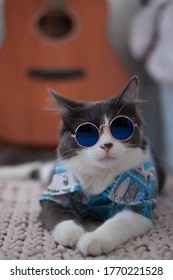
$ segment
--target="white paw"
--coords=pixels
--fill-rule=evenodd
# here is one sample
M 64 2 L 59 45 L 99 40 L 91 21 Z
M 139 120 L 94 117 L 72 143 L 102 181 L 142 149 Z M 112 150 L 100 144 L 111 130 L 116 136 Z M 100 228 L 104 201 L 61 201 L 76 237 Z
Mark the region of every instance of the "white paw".
M 80 252 L 82 252 L 83 255 L 88 255 L 97 256 L 102 254 L 106 254 L 116 248 L 113 248 L 112 246 L 112 242 L 110 238 L 106 236 L 104 236 L 96 231 L 93 232 L 85 233 L 80 239 L 78 243 L 77 242 L 77 247 Z
M 58 224 L 54 229 L 52 234 L 55 241 L 60 244 L 64 246 L 74 247 L 80 238 L 84 233 L 84 231 L 82 227 L 78 225 L 72 220 L 67 220 L 69 221 L 64 221 Z

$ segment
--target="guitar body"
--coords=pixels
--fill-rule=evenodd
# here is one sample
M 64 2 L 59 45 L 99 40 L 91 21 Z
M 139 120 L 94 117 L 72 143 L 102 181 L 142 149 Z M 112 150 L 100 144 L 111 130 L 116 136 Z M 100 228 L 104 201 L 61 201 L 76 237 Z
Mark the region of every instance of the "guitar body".
M 64 8 L 60 11 L 55 7 L 49 7 L 44 0 L 6 0 L 5 6 L 6 22 L 6 37 L 3 45 L 0 51 L 0 138 L 4 140 L 19 144 L 32 145 L 55 145 L 57 142 L 57 131 L 59 123 L 59 117 L 45 110 L 49 97 L 47 91 L 47 87 L 51 88 L 68 97 L 73 99 L 90 101 L 99 100 L 115 95 L 122 87 L 127 80 L 128 76 L 120 61 L 113 53 L 108 43 L 106 32 L 106 3 L 102 0 L 89 0 L 85 1 L 77 0 L 68 0 Z

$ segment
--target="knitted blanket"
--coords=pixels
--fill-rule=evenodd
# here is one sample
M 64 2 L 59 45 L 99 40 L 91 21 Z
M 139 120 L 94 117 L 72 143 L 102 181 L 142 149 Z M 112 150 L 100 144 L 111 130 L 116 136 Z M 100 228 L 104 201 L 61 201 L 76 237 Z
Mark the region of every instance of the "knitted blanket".
M 65 247 L 56 244 L 48 231 L 44 229 L 42 225 L 38 220 L 38 215 L 40 210 L 40 206 L 38 202 L 38 198 L 43 191 L 43 187 L 39 182 L 29 181 L 0 181 L 0 259 L 64 259 L 68 260 L 87 259 L 159 259 L 173 259 L 173 203 L 173 177 L 170 177 L 162 195 L 158 198 L 158 203 L 154 211 L 155 219 L 155 226 L 148 234 L 132 239 L 125 244 L 121 245 L 117 249 L 106 255 L 102 255 L 98 257 L 85 257 L 76 249 L 65 248 Z

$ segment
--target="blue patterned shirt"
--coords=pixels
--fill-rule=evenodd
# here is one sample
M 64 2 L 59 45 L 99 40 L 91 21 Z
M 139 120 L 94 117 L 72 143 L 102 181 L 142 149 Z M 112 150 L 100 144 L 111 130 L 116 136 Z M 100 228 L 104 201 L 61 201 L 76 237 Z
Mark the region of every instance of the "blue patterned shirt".
M 112 217 L 117 213 L 124 210 L 130 210 L 140 214 L 152 220 L 152 209 L 156 202 L 158 191 L 158 183 L 153 159 L 148 161 L 143 163 L 135 169 L 131 169 L 124 172 L 115 177 L 113 182 L 102 192 L 96 195 L 84 192 L 76 179 L 70 171 L 65 169 L 62 162 L 58 161 L 56 165 L 54 174 L 51 182 L 47 189 L 40 198 L 40 203 L 44 200 L 51 200 L 65 207 L 72 209 L 81 216 L 95 218 L 104 221 Z

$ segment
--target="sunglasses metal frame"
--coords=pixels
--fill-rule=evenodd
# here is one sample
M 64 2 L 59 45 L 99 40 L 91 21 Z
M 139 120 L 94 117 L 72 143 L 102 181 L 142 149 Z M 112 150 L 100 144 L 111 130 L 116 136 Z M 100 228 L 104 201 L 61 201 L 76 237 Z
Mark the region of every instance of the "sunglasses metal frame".
M 110 125 L 104 124 L 100 125 L 99 129 L 95 124 L 94 124 L 90 122 L 85 122 L 79 125 L 75 130 L 74 135 L 72 132 L 71 137 L 76 141 L 78 145 L 82 147 L 87 148 L 95 146 L 98 141 L 100 137 L 100 134 L 101 128 L 105 126 L 109 128 L 109 132 L 111 137 L 116 140 L 122 142 L 128 141 L 133 136 L 135 131 L 135 127 L 139 126 L 135 123 L 131 120 L 132 119 L 124 115 L 119 115 L 112 119 L 110 123 L 108 124 Z M 130 121 L 133 125 L 133 131 L 131 135 L 127 138 L 123 140 L 120 140 L 113 136 L 110 129 L 112 122 L 116 119 L 121 118 L 119 117 L 123 117 L 129 120 L 130 120 Z M 94 144 L 90 146 L 85 146 L 80 144 L 77 139 L 76 136 L 77 131 L 82 125 L 86 125 L 84 124 L 90 124 L 94 126 L 97 129 L 98 133 L 98 137 L 99 135 L 97 142 Z

